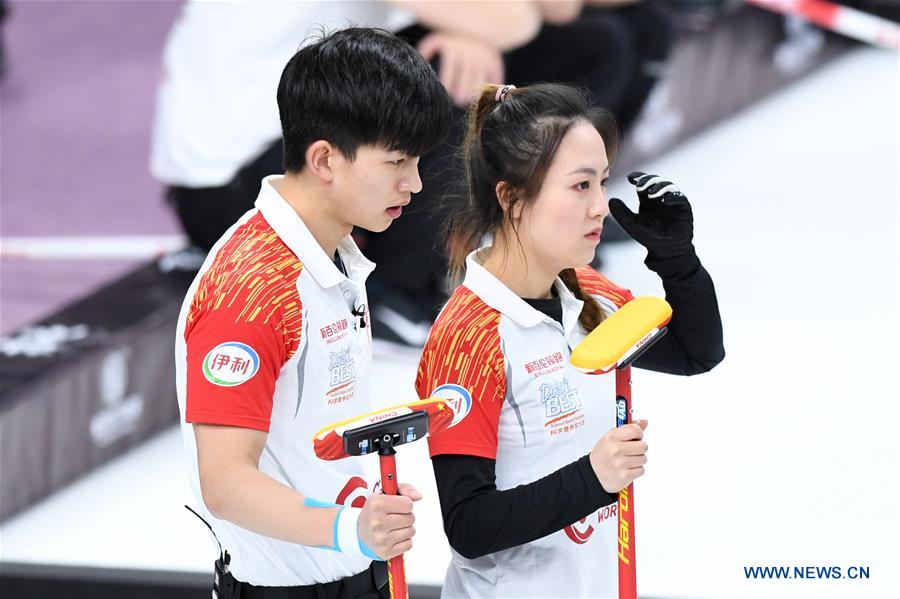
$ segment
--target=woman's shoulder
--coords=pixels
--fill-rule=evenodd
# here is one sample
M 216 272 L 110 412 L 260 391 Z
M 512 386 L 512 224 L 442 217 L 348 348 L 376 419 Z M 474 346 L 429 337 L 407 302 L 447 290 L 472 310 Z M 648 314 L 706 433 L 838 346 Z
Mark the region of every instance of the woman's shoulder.
M 417 388 L 420 393 L 428 393 L 438 385 L 452 382 L 470 389 L 483 389 L 485 385 L 495 385 L 500 389 L 504 383 L 505 361 L 500 334 L 500 312 L 490 306 L 474 292 L 461 285 L 455 291 L 434 323 L 421 355 L 417 376 Z
M 452 294 L 432 326 L 427 345 L 445 344 L 449 341 L 456 340 L 458 342 L 449 344 L 459 349 L 469 345 L 476 340 L 481 344 L 487 343 L 493 345 L 492 341 L 499 345 L 499 334 L 500 312 L 486 303 L 481 297 L 463 285 L 459 285 Z
M 601 296 L 612 301 L 618 308 L 634 298 L 632 293 L 627 289 L 618 285 L 606 277 L 589 265 L 574 269 L 580 287 L 588 294 L 596 296 Z

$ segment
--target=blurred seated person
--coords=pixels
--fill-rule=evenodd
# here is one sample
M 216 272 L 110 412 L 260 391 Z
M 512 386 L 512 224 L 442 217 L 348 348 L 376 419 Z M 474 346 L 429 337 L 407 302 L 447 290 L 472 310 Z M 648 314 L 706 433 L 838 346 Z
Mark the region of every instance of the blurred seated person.
M 164 51 L 151 154 L 151 173 L 167 187 L 165 193 L 193 247 L 196 268 L 219 237 L 253 205 L 263 176 L 283 172 L 280 122 L 274 98 L 281 67 L 309 36 L 352 24 L 385 28 L 408 40 L 433 64 L 458 107 L 456 130 L 443 145 L 420 159 L 419 168 L 424 187 L 386 233 L 354 232 L 367 255 L 378 265 L 368 282 L 374 337 L 405 345 L 421 346 L 445 297 L 446 252 L 433 241 L 441 237 L 440 198 L 459 192 L 463 180 L 455 153 L 464 135 L 464 109 L 481 83 L 511 83 L 522 86 L 539 81 L 560 81 L 585 86 L 615 115 L 620 127 L 626 134 L 660 73 L 670 45 L 669 21 L 654 0 L 530 0 L 459 2 L 452 0 L 408 0 L 345 2 L 207 2 L 188 0 L 170 33 Z
M 446 143 L 422 158 L 419 165 L 424 187 L 398 221 L 384 233 L 366 235 L 366 254 L 379 265 L 369 280 L 373 336 L 412 347 L 422 345 L 446 295 L 446 248 L 435 244 L 448 217 L 440 211 L 442 196 L 464 194 L 463 177 L 457 151 L 465 133 L 464 110 L 482 83 L 510 83 L 521 87 L 544 81 L 566 82 L 588 88 L 600 104 L 614 112 L 620 131 L 627 135 L 657 79 L 661 76 L 671 43 L 669 20 L 665 11 L 652 1 L 618 0 L 547 0 L 530 3 L 399 0 L 395 3 L 415 15 L 416 24 L 397 33 L 415 45 L 423 56 L 432 61 L 441 79 L 458 108 L 456 129 Z M 614 226 L 603 230 L 606 242 L 616 233 Z

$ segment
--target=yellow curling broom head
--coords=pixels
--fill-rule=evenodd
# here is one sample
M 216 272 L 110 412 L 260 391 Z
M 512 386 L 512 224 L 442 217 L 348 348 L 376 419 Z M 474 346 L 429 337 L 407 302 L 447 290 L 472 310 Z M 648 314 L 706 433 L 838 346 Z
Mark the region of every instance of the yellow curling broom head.
M 625 362 L 663 332 L 672 315 L 672 307 L 663 299 L 651 296 L 641 296 L 630 301 L 610 316 L 590 333 L 574 349 L 570 358 L 571 364 L 583 372 L 597 374 L 608 372 Z

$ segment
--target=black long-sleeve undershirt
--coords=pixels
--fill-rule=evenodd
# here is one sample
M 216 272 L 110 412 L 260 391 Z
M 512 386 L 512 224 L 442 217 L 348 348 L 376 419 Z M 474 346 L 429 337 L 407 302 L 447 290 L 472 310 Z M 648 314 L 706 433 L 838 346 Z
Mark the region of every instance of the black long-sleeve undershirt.
M 725 355 L 722 325 L 713 281 L 693 251 L 682 256 L 665 260 L 646 259 L 644 263 L 661 277 L 666 294 L 666 299 L 673 309 L 673 318 L 667 326 L 667 333 L 633 363 L 636 368 L 686 376 L 707 372 L 723 360 Z
M 536 481 L 510 489 L 498 491 L 495 484 L 495 461 L 488 458 L 465 455 L 438 455 L 432 459 L 440 500 L 445 531 L 452 547 L 464 557 L 473 558 L 530 542 L 560 530 L 604 506 L 617 501 L 617 495 L 605 491 L 596 476 L 587 455 Z
M 506 490 L 498 491 L 495 482 L 495 460 L 467 455 L 437 455 L 432 460 L 440 499 L 445 531 L 452 547 L 464 557 L 473 558 L 530 542 L 557 531 L 617 499 L 617 495 L 606 492 L 598 481 L 587 455 L 536 481 Z M 672 374 L 690 375 L 708 371 L 724 358 L 722 327 L 713 282 L 693 251 L 683 256 L 666 260 L 648 259 L 644 262 L 662 278 L 667 300 L 673 307 L 673 317 L 668 326 L 668 333 L 634 362 L 635 367 Z M 561 321 L 561 304 L 555 300 L 527 300 L 536 308 Z

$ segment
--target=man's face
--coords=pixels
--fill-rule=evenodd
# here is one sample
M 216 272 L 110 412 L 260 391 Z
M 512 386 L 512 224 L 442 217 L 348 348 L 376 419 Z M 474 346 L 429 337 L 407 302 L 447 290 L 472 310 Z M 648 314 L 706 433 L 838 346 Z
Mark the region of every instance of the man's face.
M 334 176 L 332 183 L 334 206 L 337 215 L 348 224 L 376 232 L 384 231 L 402 212 L 402 207 L 410 202 L 411 194 L 421 191 L 422 185 L 417 166 L 420 158 L 408 156 L 399 151 L 391 151 L 379 146 L 366 145 L 359 147 L 352 162 L 338 152 L 330 163 Z

